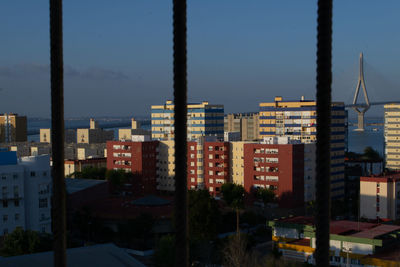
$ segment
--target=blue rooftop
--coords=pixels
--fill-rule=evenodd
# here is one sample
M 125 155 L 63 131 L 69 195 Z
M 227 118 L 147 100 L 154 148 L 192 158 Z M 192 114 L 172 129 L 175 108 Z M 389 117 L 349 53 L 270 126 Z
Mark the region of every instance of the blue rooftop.
M 17 155 L 16 151 L 8 151 L 0 150 L 0 165 L 16 165 L 17 163 Z

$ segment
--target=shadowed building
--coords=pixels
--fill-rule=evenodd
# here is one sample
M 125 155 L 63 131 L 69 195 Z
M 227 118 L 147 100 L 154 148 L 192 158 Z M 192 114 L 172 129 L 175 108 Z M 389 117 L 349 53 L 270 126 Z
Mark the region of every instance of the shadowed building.
M 6 114 L 0 114 L 0 143 L 23 142 L 27 142 L 27 116 L 18 116 L 18 114 L 14 114 L 10 113 L 9 114 L 5 113 Z

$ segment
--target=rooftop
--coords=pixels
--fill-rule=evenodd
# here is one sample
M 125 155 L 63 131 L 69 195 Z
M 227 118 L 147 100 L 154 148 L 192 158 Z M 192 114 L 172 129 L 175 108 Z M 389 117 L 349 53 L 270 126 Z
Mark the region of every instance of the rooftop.
M 95 186 L 102 183 L 106 183 L 108 181 L 103 180 L 85 179 L 81 179 L 65 178 L 65 182 L 66 186 L 67 194 L 72 194 L 79 191 Z
M 77 248 L 67 249 L 67 266 L 86 266 L 109 267 L 107 266 L 120 267 L 130 266 L 137 267 L 142 267 L 146 266 L 128 254 L 124 249 L 119 248 L 110 242 L 109 244 L 104 244 Z M 2 267 L 27 266 L 34 267 L 53 266 L 53 259 L 54 255 L 52 251 L 46 252 L 10 257 L 0 257 L 0 264 Z

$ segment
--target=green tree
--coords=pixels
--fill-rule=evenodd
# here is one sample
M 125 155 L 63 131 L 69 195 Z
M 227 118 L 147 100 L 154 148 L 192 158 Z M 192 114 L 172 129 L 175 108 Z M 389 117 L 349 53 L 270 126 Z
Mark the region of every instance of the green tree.
M 52 243 L 50 235 L 46 234 L 41 235 L 38 232 L 29 230 L 25 231 L 20 227 L 17 227 L 14 231 L 5 237 L 2 248 L 1 253 L 4 256 L 13 256 L 33 253 L 51 250 L 52 248 Z
M 195 239 L 213 239 L 216 237 L 219 224 L 221 220 L 221 216 L 216 200 L 212 198 L 207 190 L 189 190 L 188 194 L 189 212 L 189 226 L 190 236 Z
M 373 167 L 373 163 L 379 161 L 383 160 L 382 159 L 377 151 L 372 148 L 372 147 L 369 146 L 364 149 L 364 152 L 362 156 L 363 160 L 369 161 L 370 165 L 369 164 L 370 170 L 369 169 L 370 175 L 372 175 Z
M 239 233 L 239 210 L 244 208 L 244 197 L 245 191 L 243 186 L 231 183 L 226 183 L 221 186 L 221 190 L 223 197 L 223 198 L 227 204 L 227 205 L 236 210 L 236 225 L 237 233 Z
M 161 237 L 157 244 L 153 258 L 154 258 L 154 263 L 156 267 L 173 267 L 174 265 L 175 253 L 175 236 L 171 235 L 168 235 Z
M 121 186 L 125 183 L 127 179 L 127 175 L 125 171 L 121 170 L 107 170 L 105 174 L 105 176 L 106 180 L 110 182 L 113 187 L 117 190 L 119 190 Z
M 275 193 L 272 189 L 266 188 L 258 188 L 255 194 L 256 194 L 256 198 L 262 201 L 265 205 L 274 201 L 275 199 Z

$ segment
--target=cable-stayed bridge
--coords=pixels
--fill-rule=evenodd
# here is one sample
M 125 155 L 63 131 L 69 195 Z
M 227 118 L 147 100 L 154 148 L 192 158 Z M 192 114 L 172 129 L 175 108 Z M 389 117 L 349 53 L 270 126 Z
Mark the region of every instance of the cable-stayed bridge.
M 364 118 L 364 116 L 366 112 L 370 107 L 370 106 L 377 105 L 382 105 L 396 103 L 396 104 L 400 103 L 400 101 L 390 101 L 370 102 L 369 100 L 365 84 L 363 66 L 363 53 L 360 53 L 359 71 L 358 82 L 356 88 L 355 93 L 352 104 L 346 104 L 345 107 L 353 108 L 357 113 L 358 117 L 357 129 L 354 130 L 357 131 L 364 131 L 365 127 Z M 357 103 L 358 97 L 360 93 L 360 89 L 361 87 L 364 95 L 364 97 L 365 103 Z

